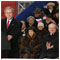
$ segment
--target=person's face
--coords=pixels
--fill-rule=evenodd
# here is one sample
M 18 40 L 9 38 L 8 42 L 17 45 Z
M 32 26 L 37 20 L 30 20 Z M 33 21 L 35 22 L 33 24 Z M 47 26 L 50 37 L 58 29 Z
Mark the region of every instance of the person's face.
M 56 13 L 56 18 L 59 18 L 59 13 Z
M 12 18 L 13 17 L 13 13 L 11 9 L 9 9 L 5 11 L 5 16 L 6 16 L 8 20 Z
M 39 30 L 43 30 L 43 27 L 41 26 L 38 27 Z
M 48 29 L 51 34 L 54 34 L 56 31 L 56 27 L 51 25 L 51 27 L 50 25 Z
M 50 22 L 51 20 L 52 19 L 48 18 L 47 17 L 46 22 Z
M 35 17 L 39 17 L 41 15 L 36 13 L 34 15 Z
M 50 4 L 49 9 L 53 9 L 53 5 L 52 7 Z
M 31 37 L 33 36 L 34 32 L 33 30 L 29 30 L 28 33 Z
M 34 21 L 31 17 L 28 22 L 29 22 L 30 25 L 33 25 L 34 23 Z

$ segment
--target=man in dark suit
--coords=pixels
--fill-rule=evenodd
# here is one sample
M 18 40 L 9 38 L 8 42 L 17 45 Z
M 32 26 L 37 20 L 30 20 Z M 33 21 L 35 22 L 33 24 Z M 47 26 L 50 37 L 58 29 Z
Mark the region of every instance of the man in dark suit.
M 41 53 L 40 58 L 47 58 L 54 59 L 59 57 L 59 33 L 56 28 L 56 25 L 52 23 L 50 25 L 49 23 L 48 29 L 49 33 L 42 38 L 45 40 L 43 40 Z
M 4 31 L 4 33 L 7 37 L 7 41 L 11 42 L 10 43 L 10 47 L 11 49 L 7 55 L 9 56 L 7 57 L 14 58 L 18 57 L 18 37 L 20 36 L 21 24 L 21 23 L 14 19 L 13 16 L 13 12 L 14 12 L 13 8 L 8 6 L 8 7 L 5 8 L 4 13 L 5 13 L 6 19 L 3 19 L 1 22 L 1 29 L 3 33 Z M 5 51 L 7 51 L 6 49 Z M 7 43 L 6 42 L 6 44 L 7 44 Z

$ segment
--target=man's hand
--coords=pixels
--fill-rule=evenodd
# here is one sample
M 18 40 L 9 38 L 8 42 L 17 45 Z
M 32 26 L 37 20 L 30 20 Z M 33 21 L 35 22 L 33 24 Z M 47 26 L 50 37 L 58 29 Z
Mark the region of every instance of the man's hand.
M 52 46 L 50 42 L 46 42 L 46 44 L 47 50 L 53 48 L 54 46 L 53 44 Z
M 8 35 L 8 40 L 11 40 L 12 39 L 12 35 Z

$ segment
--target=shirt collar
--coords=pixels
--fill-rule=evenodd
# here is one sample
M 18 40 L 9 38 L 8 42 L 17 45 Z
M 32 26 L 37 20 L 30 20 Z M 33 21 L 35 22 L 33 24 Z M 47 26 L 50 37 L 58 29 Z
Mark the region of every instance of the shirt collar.
M 13 18 L 12 17 L 9 21 L 10 22 L 11 22 Z M 7 22 L 8 24 L 8 19 L 7 18 Z
M 49 33 L 50 36 L 54 36 L 55 34 L 56 33 L 53 34 Z

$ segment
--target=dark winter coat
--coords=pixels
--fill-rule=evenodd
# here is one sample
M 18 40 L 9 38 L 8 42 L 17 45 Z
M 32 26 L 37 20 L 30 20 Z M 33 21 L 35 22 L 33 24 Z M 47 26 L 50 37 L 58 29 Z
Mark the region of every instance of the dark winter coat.
M 40 53 L 40 49 L 42 41 L 41 42 L 40 36 L 36 35 L 37 34 L 33 35 L 32 39 L 27 33 L 27 36 L 23 37 L 21 40 L 21 44 L 19 45 L 20 47 L 20 55 L 21 53 L 20 57 L 23 58 L 25 57 L 21 57 L 22 55 L 27 53 L 29 56 L 26 58 L 36 58 L 40 55 L 39 51 Z
M 54 35 L 46 34 L 48 35 L 44 36 L 44 40 L 42 46 L 42 51 L 40 57 L 41 58 L 55 58 L 59 57 L 59 35 L 57 31 Z M 50 44 L 55 46 L 51 49 L 48 49 L 47 51 L 46 42 L 50 42 L 52 43 Z

